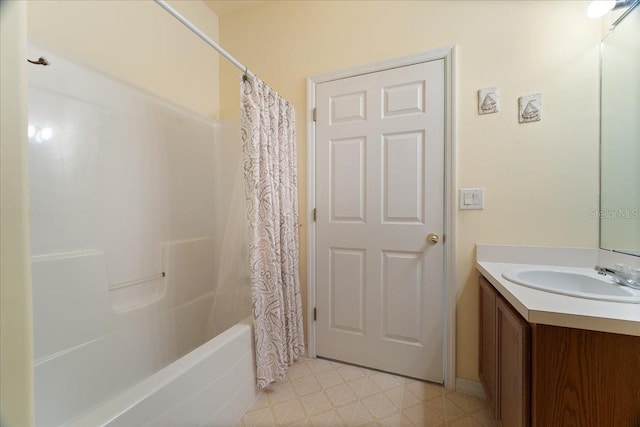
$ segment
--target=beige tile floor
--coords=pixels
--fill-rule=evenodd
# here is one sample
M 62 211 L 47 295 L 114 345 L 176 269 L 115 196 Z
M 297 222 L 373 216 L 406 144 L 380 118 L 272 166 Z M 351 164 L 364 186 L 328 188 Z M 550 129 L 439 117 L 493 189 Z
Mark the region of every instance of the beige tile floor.
M 236 425 L 236 427 L 297 426 L 321 426 L 325 427 L 344 426 L 496 426 L 485 401 L 476 397 L 448 390 L 436 385 L 385 373 L 320 359 L 302 359 L 290 367 L 287 381 L 272 386 Z

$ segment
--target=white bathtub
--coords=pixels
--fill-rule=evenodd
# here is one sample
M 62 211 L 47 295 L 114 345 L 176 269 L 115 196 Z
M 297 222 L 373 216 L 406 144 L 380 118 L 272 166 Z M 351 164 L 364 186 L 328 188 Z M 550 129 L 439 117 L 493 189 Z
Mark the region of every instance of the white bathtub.
M 65 425 L 75 427 L 98 426 L 225 426 L 233 426 L 255 402 L 259 394 L 256 388 L 253 349 L 252 327 L 251 320 L 247 318 L 198 348 L 78 419 Z

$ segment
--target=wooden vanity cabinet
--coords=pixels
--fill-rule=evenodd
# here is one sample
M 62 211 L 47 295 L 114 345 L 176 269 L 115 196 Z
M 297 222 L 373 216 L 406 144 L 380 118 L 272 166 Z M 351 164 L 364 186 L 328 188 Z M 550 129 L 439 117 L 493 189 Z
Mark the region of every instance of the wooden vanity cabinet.
M 640 336 L 635 336 L 545 325 L 533 324 L 532 328 L 534 339 L 532 344 L 533 372 L 534 379 L 532 385 L 532 404 L 535 409 L 532 418 L 532 426 L 636 427 L 640 427 Z
M 531 370 L 530 359 L 530 326 L 502 297 L 496 297 L 496 304 L 497 366 L 497 374 L 498 378 L 497 387 L 498 391 L 497 414 L 503 426 L 525 427 L 530 425 L 530 374 Z
M 480 352 L 479 375 L 491 410 L 497 420 L 501 421 L 503 426 L 522 427 L 530 425 L 530 326 L 497 292 L 487 280 L 480 277 Z
M 478 366 L 478 375 L 480 379 L 489 408 L 494 417 L 497 412 L 497 403 L 496 388 L 498 384 L 496 346 L 496 299 L 497 293 L 491 286 L 484 277 L 480 277 L 480 346 L 479 350 L 480 358 L 480 362 Z
M 532 426 L 537 427 L 561 426 L 574 427 L 640 427 L 640 336 L 635 336 L 563 327 L 528 323 L 495 289 L 484 277 L 480 277 L 480 377 L 491 411 L 504 427 Z
M 496 390 L 498 378 L 497 377 L 497 358 L 496 335 L 496 301 L 497 293 L 485 278 L 481 277 L 479 282 L 480 286 L 480 314 L 479 355 L 479 375 L 485 394 L 490 409 L 494 415 L 497 413 L 497 401 Z

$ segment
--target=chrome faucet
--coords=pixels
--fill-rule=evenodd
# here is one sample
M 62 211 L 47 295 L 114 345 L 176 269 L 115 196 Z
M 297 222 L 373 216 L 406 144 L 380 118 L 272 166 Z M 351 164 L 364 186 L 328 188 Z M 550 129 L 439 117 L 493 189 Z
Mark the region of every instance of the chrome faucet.
M 640 290 L 640 272 L 638 269 L 632 270 L 630 267 L 622 265 L 615 265 L 620 269 L 615 269 L 604 267 L 598 266 L 594 266 L 597 273 L 601 275 L 609 275 L 613 281 L 621 285 L 629 287 L 635 289 Z

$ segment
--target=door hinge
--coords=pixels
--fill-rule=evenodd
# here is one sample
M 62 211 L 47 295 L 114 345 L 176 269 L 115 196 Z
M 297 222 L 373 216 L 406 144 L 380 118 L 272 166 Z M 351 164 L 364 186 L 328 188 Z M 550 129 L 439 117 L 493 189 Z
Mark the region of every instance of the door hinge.
M 314 108 L 312 113 L 312 117 L 314 122 L 317 121 L 317 108 Z
M 315 222 L 317 218 L 317 210 L 315 207 L 313 210 L 313 221 Z
M 317 319 L 317 310 L 314 306 L 313 313 L 313 320 L 316 321 Z

